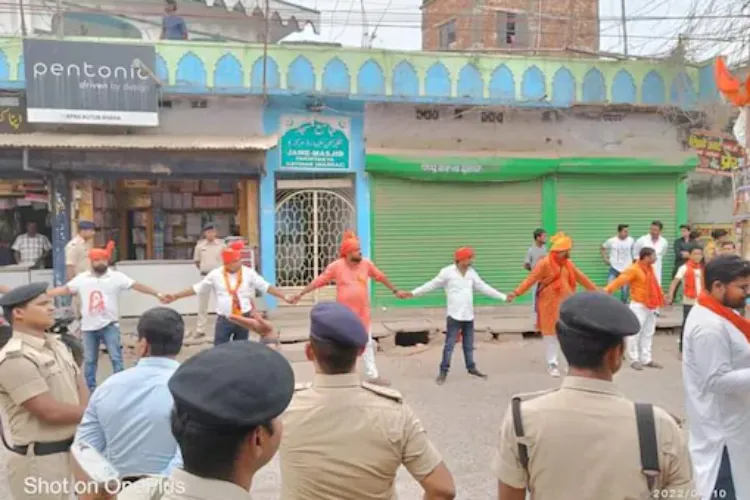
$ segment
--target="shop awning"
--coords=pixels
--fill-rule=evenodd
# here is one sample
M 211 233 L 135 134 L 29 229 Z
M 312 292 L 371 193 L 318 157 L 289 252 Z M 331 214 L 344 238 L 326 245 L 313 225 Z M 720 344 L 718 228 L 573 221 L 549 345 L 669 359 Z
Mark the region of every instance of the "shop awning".
M 669 158 L 617 157 L 584 157 L 483 156 L 439 156 L 435 153 L 418 156 L 398 155 L 368 154 L 366 158 L 366 171 L 370 173 L 427 181 L 474 182 L 509 181 L 522 181 L 558 173 L 610 175 L 683 174 L 695 169 L 698 163 L 695 154 Z
M 24 149 L 103 150 L 178 151 L 264 151 L 276 146 L 277 142 L 277 136 L 182 136 L 160 135 L 105 135 L 83 134 L 60 134 L 36 132 L 23 134 L 0 134 L 0 149 Z

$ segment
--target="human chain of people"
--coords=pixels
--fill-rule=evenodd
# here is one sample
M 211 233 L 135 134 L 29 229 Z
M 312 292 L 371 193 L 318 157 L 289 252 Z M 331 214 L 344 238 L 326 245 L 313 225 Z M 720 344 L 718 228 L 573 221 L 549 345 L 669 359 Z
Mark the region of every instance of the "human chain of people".
M 111 268 L 113 245 L 89 249 L 92 226 L 84 221 L 67 251 L 71 280 L 55 289 L 42 282 L 4 290 L 0 305 L 13 331 L 0 351 L 0 407 L 3 411 L 8 483 L 14 498 L 167 499 L 248 500 L 254 475 L 278 453 L 281 471 L 280 498 L 354 500 L 394 498 L 396 472 L 402 464 L 422 487 L 426 499 L 462 498 L 443 455 L 405 399 L 378 370 L 368 283 L 374 279 L 403 301 L 442 289 L 446 296 L 446 337 L 436 383 L 446 384 L 455 345 L 461 340 L 466 371 L 478 380 L 488 379 L 474 359 L 474 292 L 508 303 L 531 292 L 537 326 L 543 337 L 548 375 L 564 378 L 558 389 L 513 397 L 500 428 L 493 468 L 500 500 L 542 499 L 689 498 L 750 499 L 750 424 L 750 322 L 742 316 L 750 288 L 750 263 L 735 254 L 717 232 L 709 245 L 701 247 L 685 225 L 674 248 L 677 265 L 666 296 L 662 290 L 662 266 L 669 247 L 657 220 L 646 235 L 634 241 L 624 223 L 601 247 L 603 261 L 610 266 L 608 284 L 600 289 L 575 264 L 575 241 L 563 232 L 550 236 L 538 228 L 523 264 L 530 274 L 512 290 L 501 292 L 484 281 L 474 267 L 475 251 L 467 246 L 456 249 L 452 260 L 429 281 L 409 291 L 398 289 L 363 252 L 355 232 L 345 232 L 337 259 L 297 294 L 290 297 L 243 263 L 243 243 L 218 243 L 214 226 L 205 227 L 206 239 L 197 245 L 195 261 L 203 277 L 192 288 L 161 293 Z M 663 307 L 673 302 L 681 285 L 684 319 L 680 340 L 687 419 L 683 422 L 657 406 L 630 401 L 619 392 L 612 379 L 625 363 L 634 371 L 663 368 L 651 355 L 656 320 Z M 280 339 L 269 319 L 258 312 L 253 301 L 257 291 L 296 305 L 304 295 L 334 283 L 337 299 L 311 308 L 305 355 L 316 371 L 311 383 L 297 383 L 291 364 L 279 351 Z M 168 304 L 196 295 L 205 309 L 210 292 L 217 297 L 214 346 L 178 363 L 185 335 L 185 320 Z M 128 289 L 152 296 L 163 304 L 142 314 L 137 324 L 136 365 L 125 370 L 120 341 L 118 297 Z M 54 300 L 58 296 L 76 297 L 84 350 L 83 366 L 78 366 L 67 345 L 48 331 L 54 322 Z M 96 481 L 98 467 L 75 452 L 86 448 L 117 472 L 117 487 Z M 99 385 L 96 375 L 100 344 L 107 348 L 115 372 Z M 596 462 L 569 459 L 573 445 L 602 453 Z M 260 342 L 250 341 L 250 331 L 259 334 Z M 361 357 L 365 376 L 357 372 Z

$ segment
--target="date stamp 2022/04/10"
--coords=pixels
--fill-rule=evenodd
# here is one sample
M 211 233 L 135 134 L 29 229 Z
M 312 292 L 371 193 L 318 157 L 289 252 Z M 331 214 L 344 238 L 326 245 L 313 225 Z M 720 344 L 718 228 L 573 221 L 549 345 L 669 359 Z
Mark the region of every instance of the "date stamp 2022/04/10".
M 671 500 L 701 500 L 701 497 L 697 491 L 693 489 L 661 489 L 652 491 L 652 498 L 656 499 Z M 708 500 L 716 500 L 729 499 L 728 492 L 723 490 L 718 490 L 711 493 L 711 495 Z

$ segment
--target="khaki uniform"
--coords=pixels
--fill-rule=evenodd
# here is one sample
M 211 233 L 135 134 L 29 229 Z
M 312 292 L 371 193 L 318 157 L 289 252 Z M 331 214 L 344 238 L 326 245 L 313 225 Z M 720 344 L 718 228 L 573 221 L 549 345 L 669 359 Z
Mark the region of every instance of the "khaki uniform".
M 442 457 L 430 441 L 422 424 L 397 391 L 361 382 L 357 374 L 332 375 L 317 374 L 312 384 L 299 385 L 290 405 L 282 417 L 284 432 L 280 448 L 280 460 L 282 480 L 282 500 L 392 500 L 397 499 L 394 484 L 397 471 L 402 464 L 418 480 L 422 480 L 441 464 Z
M 634 403 L 620 394 L 612 382 L 576 377 L 567 377 L 559 390 L 523 402 L 521 408 L 524 437 L 517 438 L 513 425 L 512 412 L 508 411 L 502 425 L 501 440 L 495 463 L 497 478 L 509 486 L 520 489 L 530 486 L 534 500 L 643 500 L 656 497 L 658 493 L 650 492 L 642 468 Z M 670 498 L 689 498 L 692 485 L 692 470 L 687 447 L 682 431 L 674 419 L 662 409 L 654 407 L 654 415 L 661 473 L 656 480 L 655 488 L 667 490 Z M 519 442 L 528 446 L 530 479 L 521 464 L 518 448 Z
M 26 410 L 21 404 L 36 396 L 48 392 L 58 401 L 75 405 L 80 404 L 77 381 L 79 370 L 66 346 L 54 335 L 47 335 L 43 338 L 14 332 L 14 336 L 0 351 L 0 407 L 7 418 L 9 444 L 13 446 L 72 440 L 76 430 L 76 424 L 52 425 L 41 421 Z M 36 456 L 31 445 L 25 456 L 8 450 L 7 471 L 8 480 L 13 497 L 17 499 L 28 498 L 48 500 L 70 498 L 69 493 L 61 492 L 54 487 L 72 479 L 70 453 L 66 452 Z M 51 484 L 52 488 L 44 487 Z
M 92 240 L 87 241 L 77 234 L 65 247 L 65 260 L 66 267 L 74 267 L 74 276 L 91 270 L 91 266 L 89 256 L 89 252 L 93 246 Z M 72 307 L 76 315 L 80 320 L 81 315 L 80 308 L 81 308 L 79 296 L 77 294 L 72 297 Z
M 223 265 L 222 258 L 222 251 L 226 248 L 226 244 L 222 240 L 216 239 L 211 242 L 205 239 L 201 239 L 196 245 L 194 252 L 194 261 L 197 265 L 202 275 L 206 275 L 211 271 Z M 199 294 L 199 308 L 196 328 L 196 332 L 205 334 L 208 316 L 208 307 L 210 298 L 211 290 L 207 288 Z
M 180 469 L 174 469 L 169 478 L 157 477 L 150 477 L 137 482 L 123 489 L 117 496 L 117 500 L 251 500 L 250 493 L 233 483 L 223 481 L 201 478 Z

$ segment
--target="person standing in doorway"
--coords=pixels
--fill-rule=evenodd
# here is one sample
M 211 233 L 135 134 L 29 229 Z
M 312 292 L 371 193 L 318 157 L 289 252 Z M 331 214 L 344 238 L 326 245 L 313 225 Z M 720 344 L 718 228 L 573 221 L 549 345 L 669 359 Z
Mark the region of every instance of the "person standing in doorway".
M 447 316 L 446 337 L 440 369 L 436 384 L 441 385 L 445 383 L 450 366 L 451 357 L 460 333 L 461 337 L 466 368 L 469 374 L 484 379 L 488 377 L 476 368 L 473 355 L 474 345 L 474 323 L 473 292 L 476 290 L 490 297 L 503 301 L 507 301 L 507 296 L 488 285 L 473 268 L 473 262 L 475 255 L 473 249 L 466 247 L 457 249 L 454 255 L 454 264 L 443 268 L 435 278 L 410 292 L 401 293 L 399 297 L 408 298 L 421 296 L 440 288 L 444 288 L 447 299 L 447 305 L 446 312 Z
M 652 356 L 652 345 L 656 327 L 657 312 L 664 304 L 664 298 L 661 288 L 655 275 L 654 264 L 656 257 L 656 252 L 653 248 L 645 247 L 640 250 L 638 261 L 630 266 L 616 279 L 605 288 L 606 293 L 612 294 L 622 287 L 627 285 L 631 286 L 631 297 L 630 308 L 637 317 L 641 327 L 638 334 L 628 339 L 628 355 L 632 369 L 641 370 L 646 367 L 659 369 L 663 366 L 653 361 Z
M 633 238 L 629 234 L 629 225 L 625 224 L 621 224 L 617 226 L 617 235 L 610 238 L 602 244 L 601 250 L 602 258 L 609 267 L 608 280 L 608 284 L 613 282 L 620 274 L 632 264 L 632 249 L 634 242 Z M 623 303 L 627 303 L 629 299 L 629 288 L 625 285 L 620 291 L 620 299 Z
M 685 392 L 690 451 L 696 474 L 695 485 L 700 499 L 744 500 L 750 498 L 750 384 L 750 322 L 734 311 L 743 308 L 750 288 L 750 263 L 737 256 L 719 256 L 705 264 L 704 286 L 685 324 L 682 372 Z
M 34 269 L 40 269 L 44 268 L 44 263 L 47 256 L 51 251 L 52 247 L 48 238 L 44 235 L 38 233 L 38 226 L 36 222 L 29 222 L 26 227 L 27 231 L 16 238 L 11 248 L 14 252 L 16 262 L 21 265 L 26 265 Z
M 340 258 L 328 265 L 326 269 L 297 295 L 292 299 L 292 303 L 297 304 L 301 297 L 317 289 L 335 282 L 338 302 L 350 308 L 362 321 L 369 333 L 369 340 L 363 358 L 365 376 L 368 382 L 378 385 L 385 386 L 391 385 L 388 380 L 380 376 L 375 360 L 376 345 L 372 338 L 371 313 L 369 294 L 369 280 L 374 279 L 384 285 L 395 295 L 403 298 L 403 295 L 376 266 L 372 261 L 363 257 L 359 241 L 352 232 L 346 231 L 340 249 Z
M 89 389 L 92 393 L 98 384 L 96 379 L 100 344 L 104 344 L 111 361 L 113 374 L 124 370 L 119 321 L 119 301 L 121 293 L 131 289 L 156 298 L 164 303 L 166 296 L 147 286 L 137 282 L 121 272 L 109 268 L 114 243 L 110 241 L 105 249 L 93 248 L 89 253 L 91 264 L 91 271 L 79 274 L 65 285 L 48 291 L 49 296 L 78 295 L 81 303 L 81 328 L 84 347 L 84 376 Z
M 684 224 L 680 226 L 680 237 L 675 241 L 674 245 L 675 261 L 672 275 L 673 279 L 681 265 L 683 265 L 687 263 L 690 257 L 690 252 L 694 245 L 691 236 L 691 230 L 689 225 Z
M 162 22 L 162 30 L 161 39 L 166 40 L 188 40 L 188 29 L 183 18 L 177 14 L 177 5 L 176 0 L 166 0 L 165 11 Z
M 205 278 L 212 270 L 222 267 L 222 253 L 226 247 L 225 243 L 220 239 L 217 238 L 217 231 L 214 223 L 210 223 L 203 226 L 204 238 L 197 242 L 194 252 L 194 262 L 202 277 Z M 199 301 L 198 313 L 195 334 L 196 338 L 205 336 L 208 317 L 208 307 L 212 291 L 212 287 L 204 287 L 198 297 Z
M 556 336 L 555 326 L 558 319 L 560 303 L 575 292 L 578 283 L 588 290 L 596 290 L 596 285 L 575 266 L 570 258 L 570 253 L 573 247 L 573 241 L 563 233 L 559 233 L 551 238 L 552 245 L 550 249 L 550 254 L 541 260 L 526 279 L 508 296 L 507 300 L 511 301 L 525 293 L 535 284 L 539 283 L 538 296 L 538 327 L 544 336 L 545 354 L 549 374 L 553 377 L 561 377 L 558 360 L 559 354 L 559 346 Z
M 651 223 L 649 233 L 639 238 L 633 245 L 633 261 L 640 260 L 640 250 L 644 248 L 651 248 L 655 251 L 654 272 L 660 287 L 662 283 L 663 260 L 668 250 L 668 241 L 662 236 L 663 228 L 663 222 L 656 220 Z
M 243 242 L 238 241 L 231 244 L 222 251 L 223 266 L 210 271 L 199 283 L 178 293 L 167 295 L 166 303 L 203 293 L 208 288 L 216 294 L 217 300 L 216 312 L 217 316 L 214 337 L 214 346 L 233 341 L 249 341 L 249 331 L 252 330 L 261 336 L 261 342 L 272 348 L 278 348 L 279 338 L 274 335 L 273 326 L 254 310 L 252 299 L 256 292 L 267 293 L 287 303 L 291 300 L 277 288 L 268 283 L 253 268 L 243 265 L 242 258 Z
M 547 241 L 547 232 L 541 228 L 537 228 L 533 233 L 534 244 L 527 250 L 523 265 L 524 269 L 530 272 L 534 269 L 539 261 L 547 255 L 547 249 L 546 245 Z M 534 316 L 534 325 L 537 326 L 537 294 L 538 284 L 534 284 L 531 290 L 532 298 L 532 308 Z
M 689 249 L 689 260 L 678 269 L 674 279 L 670 287 L 668 295 L 668 304 L 674 303 L 677 287 L 683 282 L 683 319 L 679 342 L 679 352 L 682 354 L 685 325 L 688 315 L 695 303 L 703 288 L 703 250 L 699 245 L 695 245 Z

